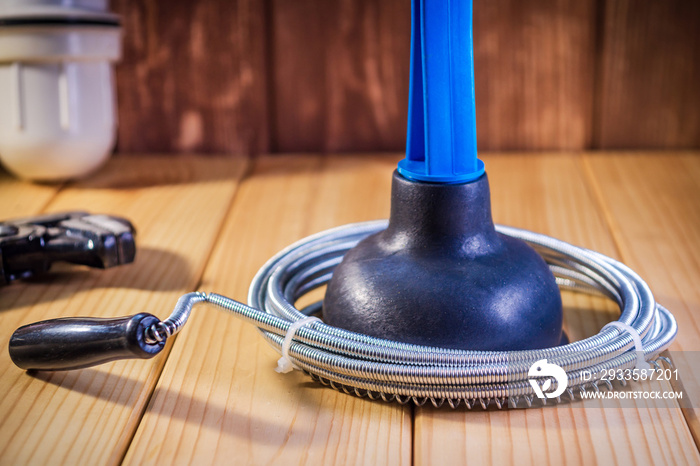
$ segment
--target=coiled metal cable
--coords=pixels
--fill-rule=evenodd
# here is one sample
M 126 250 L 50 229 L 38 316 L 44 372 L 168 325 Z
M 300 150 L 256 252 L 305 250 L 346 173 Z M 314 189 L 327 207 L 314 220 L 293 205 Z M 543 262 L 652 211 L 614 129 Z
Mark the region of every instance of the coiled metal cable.
M 605 328 L 595 336 L 555 348 L 521 351 L 469 351 L 420 346 L 376 338 L 343 330 L 317 321 L 297 329 L 289 350 L 291 363 L 318 381 L 350 394 L 400 403 L 416 402 L 419 406 L 429 401 L 437 407 L 447 402 L 453 409 L 463 402 L 470 408 L 476 405 L 485 408 L 492 403 L 499 407 L 531 406 L 535 393 L 528 380 L 528 371 L 533 363 L 544 358 L 567 371 L 569 399 L 588 389 L 598 390 L 602 375 L 612 370 L 633 369 L 638 361 L 632 335 L 616 328 Z M 260 269 L 251 284 L 248 298 L 249 306 L 217 294 L 191 293 L 182 297 L 170 317 L 147 330 L 147 339 L 160 341 L 179 331 L 185 323 L 194 304 L 206 301 L 235 314 L 258 327 L 267 341 L 278 351 L 291 324 L 320 310 L 321 301 L 300 310 L 293 305 L 304 294 L 327 283 L 345 253 L 363 239 L 386 228 L 388 221 L 373 221 L 339 227 L 306 238 L 279 252 Z M 659 354 L 671 344 L 677 334 L 677 324 L 669 311 L 657 304 L 647 284 L 633 271 L 621 263 L 603 255 L 541 234 L 506 226 L 497 226 L 497 232 L 526 241 L 545 259 L 555 276 L 560 288 L 605 295 L 618 303 L 621 311 L 619 321 L 632 327 L 641 337 L 645 359 L 658 366 Z M 604 383 L 612 390 L 610 381 Z

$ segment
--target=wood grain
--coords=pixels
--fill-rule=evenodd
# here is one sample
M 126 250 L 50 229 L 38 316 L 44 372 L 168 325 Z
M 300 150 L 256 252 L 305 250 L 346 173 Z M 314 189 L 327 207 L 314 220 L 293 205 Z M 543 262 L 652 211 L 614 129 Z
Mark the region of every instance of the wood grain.
M 219 464 L 234 462 L 242 464 L 411 464 L 411 409 L 394 404 L 370 402 L 324 388 L 297 372 L 281 376 L 273 371 L 278 355 L 261 338 L 256 329 L 220 311 L 202 308 L 196 310 L 174 347 L 147 411 L 126 457 L 126 464 L 180 463 Z M 383 217 L 388 214 L 388 187 L 396 157 L 376 159 L 321 159 L 316 156 L 258 160 L 251 177 L 243 183 L 205 273 L 202 287 L 245 301 L 247 287 L 255 272 L 272 254 L 297 239 L 322 229 L 354 221 Z
M 275 0 L 273 4 L 272 54 L 271 67 L 273 74 L 275 127 L 273 133 L 275 151 L 317 150 L 332 151 L 402 150 L 405 145 L 410 39 L 410 3 L 406 1 L 342 1 L 332 2 Z M 476 77 L 477 132 L 480 149 L 584 149 L 591 141 L 595 50 L 595 2 L 591 0 L 524 2 L 517 0 L 498 0 L 478 3 L 474 9 L 474 50 Z
M 0 296 L 0 346 L 6 348 L 11 334 L 18 326 L 44 319 L 77 315 L 111 317 L 134 314 L 143 311 L 165 316 L 179 295 L 196 287 L 208 256 L 245 166 L 245 160 L 162 158 L 114 159 L 89 181 L 68 186 L 48 206 L 48 211 L 81 209 L 124 216 L 132 220 L 138 229 L 138 252 L 135 264 L 104 271 L 58 266 L 56 272 L 42 278 L 4 288 Z M 96 368 L 60 373 L 26 373 L 12 364 L 6 351 L 0 353 L 0 463 L 5 464 L 116 464 L 123 457 L 160 373 L 168 349 L 165 353 L 149 361 L 136 360 L 116 362 Z M 4 199 L 27 191 L 27 186 L 2 185 Z
M 57 193 L 61 186 L 60 184 L 50 185 L 45 184 L 41 185 L 21 181 L 11 176 L 0 168 L 0 189 L 2 193 L 2 202 L 0 202 L 0 221 L 29 216 L 39 213 L 50 201 Z
M 595 56 L 595 40 L 596 2 L 592 0 L 551 0 L 526 2 L 519 0 L 497 0 L 474 3 L 474 58 L 478 148 L 482 150 L 547 150 L 584 149 L 590 145 L 592 133 Z
M 595 147 L 607 149 L 656 148 L 696 148 L 700 146 L 700 62 L 700 2 L 684 0 L 647 1 L 616 0 L 602 3 L 604 22 L 600 27 L 603 35 L 599 60 L 599 88 L 596 95 L 597 105 Z
M 403 0 L 370 1 L 342 0 L 332 2 L 272 0 L 272 16 L 271 43 L 275 125 L 273 133 L 274 149 L 281 152 L 316 151 L 361 151 L 400 150 L 405 142 L 410 41 L 410 2 Z
M 700 158 L 697 152 L 674 154 L 665 153 L 651 154 L 628 153 L 586 157 L 587 173 L 601 200 L 623 259 L 647 281 L 659 302 L 670 309 L 676 318 L 679 326 L 678 338 L 671 348 L 672 357 L 678 368 L 682 385 L 677 384 L 695 405 L 700 398 L 700 363 L 698 357 L 700 349 L 700 290 L 697 285 L 700 280 Z M 700 446 L 700 409 L 684 411 L 696 440 Z
M 265 152 L 268 147 L 266 52 L 265 2 L 254 0 L 208 0 L 199 2 L 173 1 L 138 2 L 126 0 L 113 0 L 112 9 L 123 16 L 124 34 L 123 58 L 117 67 L 117 81 L 119 117 L 118 152 L 177 152 L 226 153 L 238 155 Z
M 124 57 L 117 67 L 118 106 L 120 122 L 118 151 L 203 152 L 253 154 L 272 152 L 335 152 L 404 150 L 409 76 L 410 2 L 406 0 L 266 0 L 202 0 L 197 2 L 113 0 L 113 9 L 124 16 Z M 480 150 L 580 150 L 594 148 L 684 148 L 700 146 L 700 85 L 700 4 L 687 0 L 650 1 L 546 0 L 492 0 L 474 5 L 474 50 L 478 140 Z
M 664 463 L 697 464 L 700 458 L 680 409 L 674 402 L 666 403 L 664 408 L 655 408 L 639 401 L 634 408 L 603 407 L 598 399 L 553 407 L 484 412 L 460 410 L 456 411 L 419 408 L 415 414 L 415 464 L 471 463 L 476 464 L 631 464 L 655 464 Z M 548 156 L 498 156 L 485 158 L 491 181 L 494 216 L 496 221 L 542 232 L 614 256 L 617 252 L 604 218 L 581 173 L 581 166 L 572 155 L 557 154 Z M 565 317 L 568 334 L 573 340 L 592 335 L 615 316 L 610 304 L 601 299 L 565 294 Z

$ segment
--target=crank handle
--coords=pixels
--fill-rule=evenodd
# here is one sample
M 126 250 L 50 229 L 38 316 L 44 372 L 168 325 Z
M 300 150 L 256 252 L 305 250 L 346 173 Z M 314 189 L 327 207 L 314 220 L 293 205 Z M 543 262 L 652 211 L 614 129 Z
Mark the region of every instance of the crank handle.
M 84 317 L 55 319 L 30 324 L 17 329 L 12 336 L 9 343 L 9 352 L 12 360 L 18 367 L 28 370 L 70 370 L 83 368 L 121 359 L 148 359 L 159 353 L 164 348 L 165 338 L 159 341 L 148 339 L 146 330 L 161 320 L 148 313 L 140 313 L 133 316 L 117 318 L 90 318 Z

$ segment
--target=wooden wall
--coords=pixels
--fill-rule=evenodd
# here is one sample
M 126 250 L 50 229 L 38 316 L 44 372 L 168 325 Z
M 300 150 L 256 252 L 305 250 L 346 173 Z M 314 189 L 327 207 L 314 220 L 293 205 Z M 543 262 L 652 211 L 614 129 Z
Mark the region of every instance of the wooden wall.
M 197 152 L 243 154 L 310 151 L 323 152 L 402 150 L 404 146 L 408 87 L 410 0 L 112 0 L 112 8 L 124 16 L 124 58 L 117 68 L 120 128 L 118 146 L 119 152 Z M 474 32 L 478 145 L 480 150 L 535 150 L 700 147 L 700 2 L 696 0 L 474 0 Z

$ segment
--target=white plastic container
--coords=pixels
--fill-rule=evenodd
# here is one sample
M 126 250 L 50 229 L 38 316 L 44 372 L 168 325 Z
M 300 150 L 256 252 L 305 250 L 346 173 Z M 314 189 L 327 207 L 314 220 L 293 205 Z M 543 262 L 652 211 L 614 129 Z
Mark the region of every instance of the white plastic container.
M 106 12 L 106 0 L 0 0 L 0 161 L 12 173 L 22 178 L 44 181 L 64 180 L 84 176 L 102 165 L 111 153 L 116 137 L 116 97 L 113 64 L 121 55 L 121 31 L 117 16 Z

